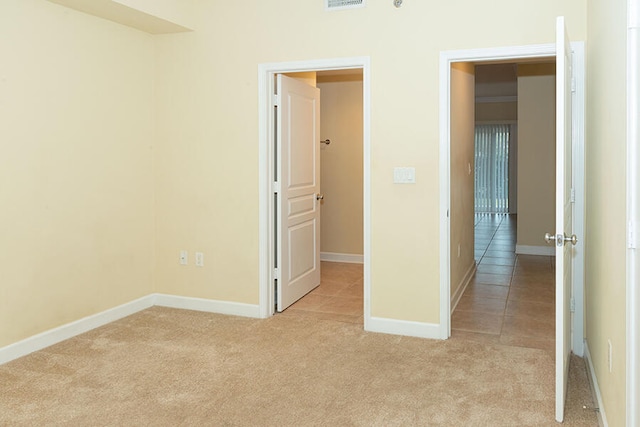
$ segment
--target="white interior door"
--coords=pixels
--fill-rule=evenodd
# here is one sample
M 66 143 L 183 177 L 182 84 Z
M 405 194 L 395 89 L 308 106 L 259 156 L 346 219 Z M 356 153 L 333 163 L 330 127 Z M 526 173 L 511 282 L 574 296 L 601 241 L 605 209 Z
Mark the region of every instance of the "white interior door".
M 277 75 L 276 117 L 277 171 L 276 235 L 277 247 L 276 252 L 277 272 L 277 311 L 281 312 L 320 284 L 320 121 L 320 93 L 319 89 L 284 75 Z
M 567 35 L 564 17 L 559 17 L 557 21 L 556 34 L 556 187 L 556 230 L 552 235 L 547 234 L 546 239 L 555 243 L 556 273 L 556 396 L 556 421 L 563 422 L 567 386 L 571 336 L 571 313 L 570 309 L 573 247 L 576 241 L 573 234 L 572 165 L 572 56 L 570 42 Z

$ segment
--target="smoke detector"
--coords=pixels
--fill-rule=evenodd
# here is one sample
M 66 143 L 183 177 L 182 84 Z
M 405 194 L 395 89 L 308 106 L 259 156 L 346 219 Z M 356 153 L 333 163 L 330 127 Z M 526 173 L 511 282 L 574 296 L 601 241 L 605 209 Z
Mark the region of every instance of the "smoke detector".
M 325 10 L 331 11 L 349 9 L 360 8 L 365 6 L 365 0 L 325 0 Z

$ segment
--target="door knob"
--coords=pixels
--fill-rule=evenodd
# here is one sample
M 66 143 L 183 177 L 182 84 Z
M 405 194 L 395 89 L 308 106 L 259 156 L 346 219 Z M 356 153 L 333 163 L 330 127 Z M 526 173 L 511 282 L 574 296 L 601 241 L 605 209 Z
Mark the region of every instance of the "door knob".
M 316 196 L 316 200 L 322 200 L 324 199 L 324 195 L 319 193 Z
M 571 244 L 575 246 L 576 245 L 578 240 L 576 235 L 574 234 L 570 237 L 566 235 L 559 234 L 557 235 L 553 235 L 549 233 L 545 233 L 545 241 L 548 243 L 555 242 L 557 246 L 562 246 L 566 242 L 570 242 Z
M 576 245 L 578 241 L 577 237 L 574 233 L 571 237 L 565 235 L 564 238 L 564 242 L 569 242 L 573 244 L 571 245 Z

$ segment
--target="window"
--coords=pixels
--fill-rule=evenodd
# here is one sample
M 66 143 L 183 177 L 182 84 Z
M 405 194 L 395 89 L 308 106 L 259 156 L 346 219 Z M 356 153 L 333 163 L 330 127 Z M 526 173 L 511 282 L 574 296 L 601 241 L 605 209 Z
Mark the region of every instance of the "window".
M 475 211 L 481 213 L 509 213 L 509 149 L 511 134 L 511 126 L 507 124 L 483 124 L 475 126 Z

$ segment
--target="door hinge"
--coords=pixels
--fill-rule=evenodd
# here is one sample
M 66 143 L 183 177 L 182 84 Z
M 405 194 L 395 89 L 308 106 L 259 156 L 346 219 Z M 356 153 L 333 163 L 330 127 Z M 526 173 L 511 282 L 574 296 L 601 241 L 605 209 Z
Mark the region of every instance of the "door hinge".
M 628 248 L 631 249 L 637 249 L 638 247 L 638 223 L 635 221 L 630 221 L 628 225 Z
M 279 268 L 275 267 L 277 268 L 274 268 L 274 279 L 276 280 L 280 279 L 280 275 Z
M 570 300 L 570 310 L 573 314 L 575 311 L 575 300 L 576 299 L 572 298 Z
M 576 92 L 576 81 L 574 77 L 572 77 L 571 80 L 571 92 Z
M 275 106 L 279 106 L 280 104 L 280 95 L 276 94 L 273 94 L 272 97 L 272 105 Z
M 277 182 L 273 182 L 273 192 L 276 193 L 280 193 L 280 183 L 276 181 Z
M 576 196 L 575 188 L 571 188 L 570 193 L 570 202 L 575 204 Z

